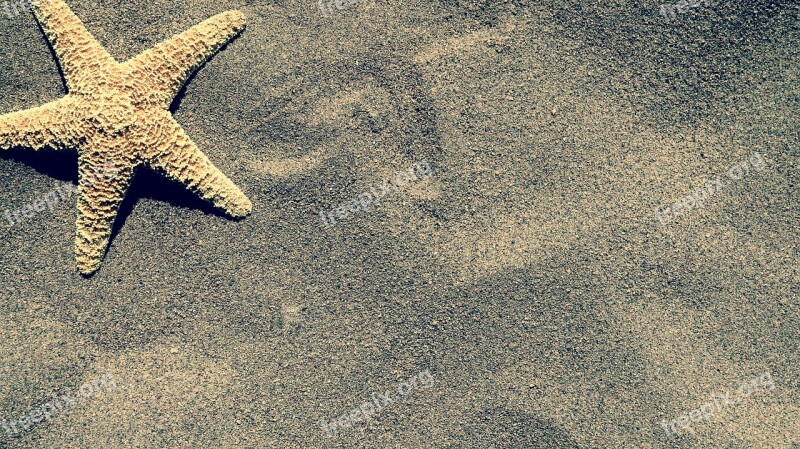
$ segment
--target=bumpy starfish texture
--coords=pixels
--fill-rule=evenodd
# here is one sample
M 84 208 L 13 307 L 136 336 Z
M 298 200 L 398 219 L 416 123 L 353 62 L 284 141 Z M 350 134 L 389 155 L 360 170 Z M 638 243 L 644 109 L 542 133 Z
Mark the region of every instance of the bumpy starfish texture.
M 244 15 L 238 11 L 229 11 L 213 17 L 124 63 L 117 63 L 86 29 L 82 23 L 62 0 L 40 0 L 33 3 L 35 14 L 52 46 L 63 72 L 68 92 L 65 97 L 39 107 L 0 116 L 0 150 L 22 147 L 37 150 L 46 148 L 58 150 L 77 149 L 79 170 L 77 234 L 75 247 L 78 270 L 85 275 L 94 274 L 103 259 L 119 208 L 137 167 L 145 165 L 182 184 L 202 198 L 234 217 L 244 217 L 252 211 L 252 204 L 239 188 L 211 163 L 190 139 L 169 112 L 170 105 L 191 74 L 246 27 Z

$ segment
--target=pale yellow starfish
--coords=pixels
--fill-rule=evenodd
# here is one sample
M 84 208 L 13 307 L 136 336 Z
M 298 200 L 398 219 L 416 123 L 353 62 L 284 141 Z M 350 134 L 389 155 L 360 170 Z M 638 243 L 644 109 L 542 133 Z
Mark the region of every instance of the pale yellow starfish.
M 0 150 L 22 147 L 38 150 L 45 148 L 58 150 L 77 149 L 79 178 L 76 253 L 78 271 L 86 275 L 94 273 L 103 259 L 118 210 L 137 167 L 144 164 L 169 177 L 182 183 L 201 197 L 234 217 L 244 217 L 252 211 L 252 204 L 236 185 L 214 166 L 190 139 L 169 112 L 170 105 L 190 75 L 245 27 L 245 17 L 240 11 L 228 11 L 207 20 L 124 63 L 117 63 L 86 29 L 82 23 L 62 0 L 40 0 L 34 2 L 34 12 L 50 42 L 62 69 L 68 92 L 63 98 L 36 108 L 0 116 Z

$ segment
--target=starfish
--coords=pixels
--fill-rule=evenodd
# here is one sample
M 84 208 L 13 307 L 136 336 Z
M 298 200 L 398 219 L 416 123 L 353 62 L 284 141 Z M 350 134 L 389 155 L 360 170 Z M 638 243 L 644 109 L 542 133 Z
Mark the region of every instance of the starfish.
M 106 252 L 119 208 L 137 168 L 144 165 L 182 184 L 202 198 L 236 219 L 251 213 L 252 204 L 237 186 L 212 164 L 191 140 L 169 112 L 171 104 L 191 75 L 212 56 L 245 28 L 245 17 L 240 11 L 228 11 L 213 17 L 123 63 L 117 63 L 95 39 L 63 0 L 34 0 L 33 5 L 35 15 L 50 43 L 61 68 L 67 89 L 66 96 L 41 106 L 0 116 L 0 151 L 15 148 L 65 150 L 77 150 L 79 174 L 75 250 L 78 271 L 87 276 L 96 272 Z

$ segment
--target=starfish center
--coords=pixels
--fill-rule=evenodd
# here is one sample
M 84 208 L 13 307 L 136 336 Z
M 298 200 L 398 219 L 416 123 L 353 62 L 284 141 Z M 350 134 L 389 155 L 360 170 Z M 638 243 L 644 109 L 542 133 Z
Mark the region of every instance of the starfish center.
M 115 89 L 104 92 L 99 98 L 100 107 L 92 108 L 93 112 L 90 118 L 96 128 L 105 134 L 121 134 L 128 130 L 136 121 L 136 109 L 133 103 L 130 93 L 119 89 Z

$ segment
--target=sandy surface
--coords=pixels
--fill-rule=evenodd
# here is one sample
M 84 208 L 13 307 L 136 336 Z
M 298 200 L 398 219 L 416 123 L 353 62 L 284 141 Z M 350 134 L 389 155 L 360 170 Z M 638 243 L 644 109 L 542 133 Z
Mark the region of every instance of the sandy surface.
M 16 226 L 0 225 L 0 419 L 16 420 L 108 373 L 115 383 L 14 437 L 0 429 L 0 448 L 800 448 L 800 292 L 798 180 L 800 37 L 797 2 L 756 0 L 690 8 L 667 24 L 654 1 L 555 1 L 543 6 L 517 0 L 363 1 L 325 15 L 312 0 L 134 2 L 71 0 L 70 5 L 114 57 L 123 61 L 218 12 L 239 8 L 248 16 L 248 30 L 198 72 L 175 109 L 175 117 L 204 152 L 252 199 L 255 213 L 243 221 L 228 220 L 179 187 L 147 172 L 137 176 L 102 268 L 91 280 L 77 275 L 73 252 L 75 202 L 61 204 Z M 30 12 L 10 19 L 0 15 L 0 113 L 32 107 L 62 96 L 64 87 L 49 49 Z M 64 182 L 77 183 L 75 155 L 12 151 L 0 157 L 0 212 L 32 201 Z M 429 174 L 326 227 L 319 217 L 422 162 L 431 166 Z M 654 215 L 719 175 L 727 185 L 665 225 Z M 740 400 L 717 406 L 712 416 L 667 434 L 660 422 L 676 420 L 727 392 Z M 728 170 L 758 153 L 766 165 L 732 180 Z M 322 425 L 372 402 L 374 411 L 342 420 L 341 430 L 327 434 Z M 744 398 L 739 386 L 753 380 L 753 391 Z M 391 404 L 375 397 L 391 392 Z

